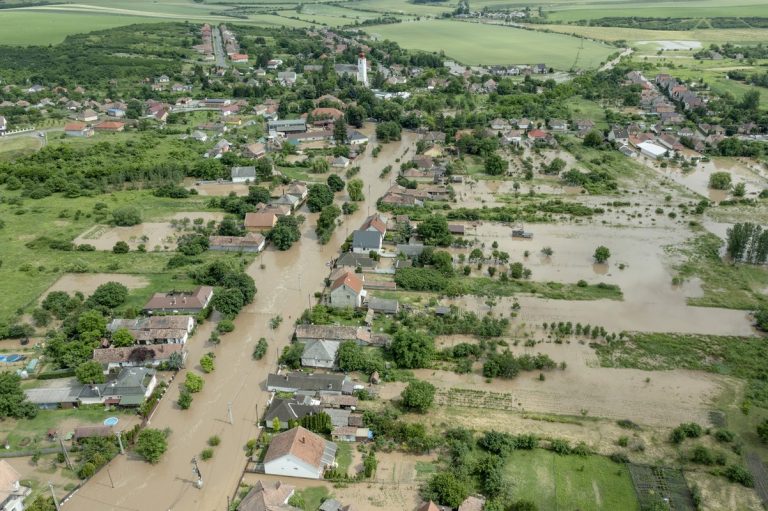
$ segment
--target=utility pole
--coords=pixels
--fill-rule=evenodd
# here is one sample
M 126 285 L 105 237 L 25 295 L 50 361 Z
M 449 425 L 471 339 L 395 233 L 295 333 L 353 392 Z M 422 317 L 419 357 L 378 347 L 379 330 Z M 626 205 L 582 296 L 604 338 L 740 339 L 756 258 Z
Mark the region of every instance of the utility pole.
M 54 491 L 52 483 L 49 480 L 48 484 L 54 503 L 56 510 L 56 511 L 60 511 L 60 507 Z
M 232 425 L 233 423 L 232 406 L 232 402 L 228 402 L 227 404 L 228 412 L 228 416 L 229 424 Z
M 59 442 L 63 453 L 64 453 L 65 460 L 69 469 L 73 471 L 73 467 L 67 451 L 63 444 L 63 441 L 60 435 L 58 435 Z
M 121 432 L 117 430 L 116 435 L 119 444 L 120 452 L 121 454 L 125 454 L 125 452 L 121 437 Z
M 111 486 L 113 489 L 115 488 L 113 480 L 110 473 L 109 468 L 107 468 L 107 472 L 110 480 Z
M 197 476 L 197 480 L 195 483 L 195 487 L 199 489 L 203 488 L 203 480 L 202 475 L 199 469 L 196 457 L 193 457 L 191 461 L 191 462 L 193 466 L 193 474 Z

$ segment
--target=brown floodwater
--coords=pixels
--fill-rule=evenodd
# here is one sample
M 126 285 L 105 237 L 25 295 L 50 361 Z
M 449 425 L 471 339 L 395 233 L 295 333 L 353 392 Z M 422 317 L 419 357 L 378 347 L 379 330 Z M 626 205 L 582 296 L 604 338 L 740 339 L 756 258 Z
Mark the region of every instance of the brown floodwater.
M 330 242 L 324 246 L 317 244 L 314 232 L 316 215 L 309 215 L 302 229 L 302 239 L 286 253 L 270 247 L 246 270 L 255 280 L 258 291 L 255 301 L 238 315 L 234 332 L 223 336 L 220 346 L 212 347 L 206 341 L 213 327 L 212 322 L 201 325 L 189 343 L 188 368 L 180 372 L 177 381 L 182 381 L 186 371 L 200 372 L 197 362 L 208 350 L 215 352 L 217 369 L 205 377 L 205 389 L 196 394 L 190 410 L 181 411 L 174 405 L 180 391 L 177 384 L 173 384 L 152 418 L 150 427 L 172 429 L 168 450 L 158 465 L 150 465 L 131 456 L 119 456 L 108 465 L 116 488 L 111 487 L 107 472 L 103 470 L 88 482 L 63 508 L 81 511 L 135 510 L 140 511 L 198 510 L 205 511 L 226 510 L 228 496 L 234 493 L 246 461 L 243 450 L 244 443 L 258 435 L 257 420 L 264 409 L 268 397 L 264 387 L 267 373 L 275 370 L 278 353 L 289 342 L 295 320 L 314 298 L 313 293 L 322 289 L 324 278 L 330 273 L 326 263 L 337 254 L 347 232 L 358 227 L 390 185 L 390 179 L 378 179 L 381 169 L 387 165 L 397 166 L 396 159 L 402 157 L 406 148 L 413 155 L 417 135 L 404 132 L 402 141 L 385 145 L 377 158 L 372 158 L 369 152 L 360 158 L 361 170 L 360 177 L 364 179 L 366 199 L 355 214 L 344 218 L 344 224 L 336 229 Z M 212 460 L 199 462 L 205 485 L 202 490 L 195 489 L 190 460 L 206 447 L 206 440 L 213 435 L 220 435 L 221 441 Z M 269 341 L 268 354 L 260 362 L 251 359 L 252 349 L 261 336 Z M 277 330 L 269 329 L 269 319 L 280 314 L 284 320 Z M 234 424 L 229 424 L 227 410 L 229 401 L 232 405 Z

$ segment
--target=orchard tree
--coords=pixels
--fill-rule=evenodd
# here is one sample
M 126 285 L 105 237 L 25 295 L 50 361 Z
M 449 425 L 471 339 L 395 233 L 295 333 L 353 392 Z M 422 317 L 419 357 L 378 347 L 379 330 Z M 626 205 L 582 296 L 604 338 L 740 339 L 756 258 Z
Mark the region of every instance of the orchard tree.
M 449 230 L 446 217 L 435 214 L 429 216 L 420 223 L 417 229 L 418 234 L 424 241 L 426 245 L 448 246 L 452 241 L 452 237 Z
M 591 147 L 596 148 L 601 146 L 603 142 L 603 135 L 600 131 L 592 130 L 586 135 L 583 141 L 583 145 L 587 147 Z
M 37 414 L 37 407 L 27 400 L 26 395 L 20 385 L 21 380 L 20 376 L 14 373 L 5 371 L 7 372 L 0 372 L 0 419 L 4 419 L 8 417 L 19 419 L 26 418 L 34 418 Z
M 313 173 L 326 173 L 330 171 L 330 167 L 329 163 L 324 157 L 319 157 L 312 160 L 310 170 Z
M 401 394 L 403 405 L 407 408 L 423 413 L 427 411 L 432 405 L 434 401 L 435 391 L 435 386 L 428 382 L 419 380 L 416 380 L 409 383 L 405 390 Z
M 333 193 L 327 184 L 314 184 L 309 188 L 307 204 L 308 208 L 311 212 L 318 212 L 324 207 L 333 203 Z
M 264 204 L 268 204 L 271 199 L 270 191 L 266 188 L 261 186 L 249 186 L 249 191 L 248 196 L 245 197 L 245 201 L 250 204 L 255 205 L 260 203 Z
M 117 241 L 114 246 L 112 250 L 114 254 L 124 254 L 129 252 L 130 248 L 128 244 L 124 241 Z
M 268 157 L 263 157 L 255 161 L 256 180 L 261 181 L 269 181 L 272 177 L 273 168 L 273 164 L 272 160 Z
M 126 286 L 120 283 L 111 281 L 99 286 L 87 300 L 88 305 L 92 306 L 97 305 L 103 306 L 112 309 L 121 305 L 125 302 L 128 296 L 128 290 Z
M 506 173 L 508 169 L 509 163 L 499 155 L 495 153 L 491 153 L 485 158 L 484 163 L 484 169 L 486 174 L 491 175 L 501 175 Z
M 347 129 L 346 122 L 343 116 L 334 122 L 334 127 L 333 134 L 335 142 L 339 145 L 346 144 L 347 140 Z
M 299 240 L 301 236 L 298 220 L 293 216 L 281 216 L 278 220 L 274 228 L 268 232 L 267 238 L 281 251 L 290 249 L 293 243 Z
M 141 215 L 138 209 L 134 207 L 123 207 L 115 209 L 112 213 L 112 220 L 115 225 L 120 226 L 133 226 L 141 223 Z
M 364 201 L 363 186 L 363 181 L 359 179 L 351 179 L 347 184 L 347 191 L 349 195 L 350 200 L 355 202 Z
M 427 367 L 433 360 L 435 353 L 434 339 L 426 333 L 420 331 L 407 329 L 400 329 L 394 336 L 390 349 L 392 356 L 399 367 L 404 368 L 420 368 Z

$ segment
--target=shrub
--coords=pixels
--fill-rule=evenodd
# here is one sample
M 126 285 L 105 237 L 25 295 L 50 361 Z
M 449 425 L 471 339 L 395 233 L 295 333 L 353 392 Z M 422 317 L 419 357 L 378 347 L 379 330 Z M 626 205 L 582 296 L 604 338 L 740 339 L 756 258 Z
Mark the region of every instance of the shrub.
M 185 379 L 184 388 L 191 393 L 196 393 L 202 390 L 204 385 L 204 381 L 202 377 L 198 375 L 191 372 L 187 372 Z
M 252 356 L 255 360 L 260 360 L 267 354 L 268 344 L 265 338 L 261 337 L 258 341 L 253 351 Z
M 687 438 L 699 438 L 703 433 L 701 426 L 695 423 L 682 423 L 671 432 L 670 439 L 673 443 L 678 444 Z
M 571 453 L 571 448 L 569 443 L 567 440 L 559 439 L 553 439 L 550 444 L 550 449 L 554 452 L 561 455 L 567 455 Z
M 724 443 L 728 443 L 733 441 L 735 437 L 734 433 L 729 430 L 723 429 L 719 429 L 714 433 L 714 437 L 720 442 Z
M 228 333 L 234 331 L 235 325 L 233 321 L 229 319 L 222 319 L 217 326 L 217 330 L 221 333 Z
M 209 460 L 213 457 L 214 453 L 214 450 L 210 448 L 207 448 L 202 450 L 200 455 L 202 460 L 205 461 Z
M 147 461 L 152 464 L 157 463 L 167 449 L 167 432 L 156 429 L 146 428 L 139 433 L 136 443 L 136 452 L 140 455 Z
M 405 390 L 402 393 L 402 402 L 405 407 L 423 413 L 430 408 L 434 401 L 435 387 L 430 382 L 416 380 L 409 383 Z
M 183 388 L 180 393 L 177 403 L 182 410 L 185 410 L 190 408 L 193 398 L 192 394 L 187 388 Z
M 130 249 L 128 244 L 126 242 L 122 241 L 118 241 L 113 247 L 112 251 L 116 254 L 121 254 L 128 253 Z
M 740 484 L 746 487 L 754 487 L 754 480 L 752 474 L 748 470 L 741 466 L 737 465 L 730 465 L 724 470 L 724 475 L 729 481 Z
M 201 369 L 206 373 L 211 373 L 215 368 L 214 357 L 210 352 L 201 357 L 200 362 Z
M 207 442 L 209 446 L 214 447 L 219 445 L 221 441 L 219 436 L 215 435 L 209 437 L 208 442 Z

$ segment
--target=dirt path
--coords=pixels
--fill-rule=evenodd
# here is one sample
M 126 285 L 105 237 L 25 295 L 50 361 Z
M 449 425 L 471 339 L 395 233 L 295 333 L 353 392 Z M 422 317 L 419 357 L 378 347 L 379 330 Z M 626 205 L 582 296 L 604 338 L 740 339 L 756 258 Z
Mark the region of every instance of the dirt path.
M 234 491 L 245 463 L 243 448 L 248 439 L 258 436 L 256 422 L 266 403 L 267 395 L 264 385 L 268 373 L 275 370 L 278 353 L 289 341 L 295 320 L 313 299 L 313 293 L 320 290 L 328 271 L 325 263 L 335 256 L 346 235 L 360 225 L 369 211 L 375 211 L 375 201 L 390 186 L 389 179 L 380 180 L 378 176 L 382 168 L 396 163 L 406 149 L 414 150 L 417 135 L 406 133 L 401 143 L 387 144 L 375 160 L 368 154 L 361 159 L 361 176 L 366 184 L 366 200 L 355 214 L 347 217 L 326 246 L 318 246 L 314 232 L 316 215 L 301 212 L 307 216 L 301 241 L 286 253 L 269 248 L 247 270 L 255 279 L 258 290 L 255 302 L 242 311 L 236 320 L 236 331 L 223 337 L 221 344 L 215 348 L 205 345 L 213 326 L 210 322 L 202 325 L 189 344 L 188 368 L 180 373 L 176 381 L 183 381 L 186 371 L 198 372 L 197 361 L 208 351 L 216 351 L 216 372 L 206 376 L 205 390 L 196 395 L 190 411 L 179 411 L 175 404 L 179 391 L 175 383 L 151 420 L 151 428 L 172 428 L 168 451 L 159 464 L 153 466 L 129 456 L 119 456 L 108 465 L 116 488 L 111 487 L 106 470 L 102 471 L 91 480 L 65 505 L 65 509 L 103 511 L 196 510 L 213 511 L 226 509 L 227 499 Z M 201 491 L 194 488 L 190 460 L 206 447 L 206 439 L 217 434 L 222 438 L 213 459 L 200 465 L 205 485 Z M 271 343 L 267 356 L 259 362 L 251 360 L 251 353 L 256 342 L 262 335 Z M 268 328 L 269 319 L 280 313 L 285 318 L 278 330 L 273 331 Z M 229 424 L 227 418 L 227 402 L 232 402 L 234 424 Z

